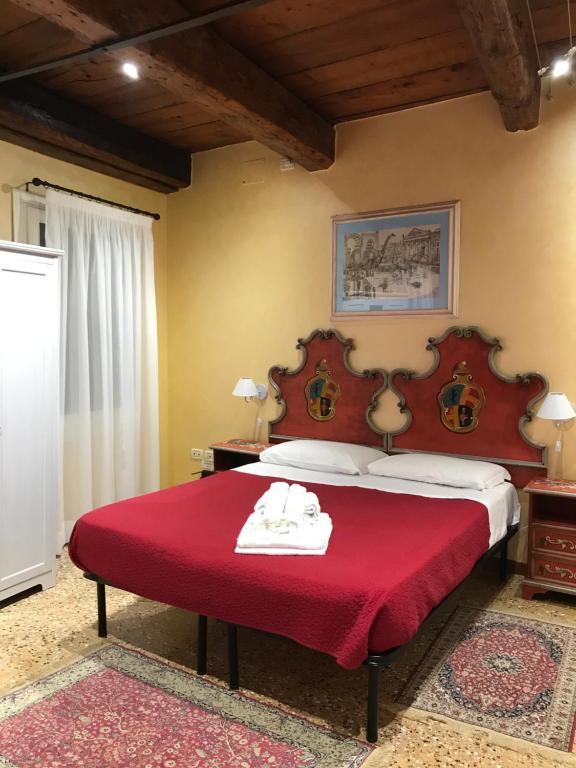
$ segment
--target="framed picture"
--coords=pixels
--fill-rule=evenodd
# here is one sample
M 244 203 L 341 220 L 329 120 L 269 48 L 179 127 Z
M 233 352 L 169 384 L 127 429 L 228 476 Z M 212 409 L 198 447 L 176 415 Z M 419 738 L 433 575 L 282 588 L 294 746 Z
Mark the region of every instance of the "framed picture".
M 458 259 L 460 220 L 460 202 L 451 202 L 333 217 L 333 252 L 332 317 L 439 315 L 457 316 Z

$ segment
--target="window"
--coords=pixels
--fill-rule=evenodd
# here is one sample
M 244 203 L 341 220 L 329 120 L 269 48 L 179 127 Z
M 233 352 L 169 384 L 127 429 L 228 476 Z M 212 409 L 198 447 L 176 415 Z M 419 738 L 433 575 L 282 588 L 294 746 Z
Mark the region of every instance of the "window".
M 13 241 L 31 245 L 46 246 L 46 217 L 44 196 L 19 190 L 13 190 Z

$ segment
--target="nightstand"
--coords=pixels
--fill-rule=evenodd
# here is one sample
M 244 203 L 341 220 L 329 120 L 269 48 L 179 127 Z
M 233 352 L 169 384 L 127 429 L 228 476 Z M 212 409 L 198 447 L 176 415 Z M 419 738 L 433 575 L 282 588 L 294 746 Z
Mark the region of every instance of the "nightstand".
M 525 489 L 529 496 L 528 553 L 528 576 L 524 579 L 522 587 L 522 596 L 527 599 L 551 590 L 576 595 L 576 482 L 539 479 L 530 482 Z
M 239 467 L 246 464 L 258 462 L 259 458 L 261 452 L 272 445 L 271 443 L 255 441 L 244 439 L 232 439 L 215 443 L 210 446 L 214 454 L 214 472 L 220 472 Z

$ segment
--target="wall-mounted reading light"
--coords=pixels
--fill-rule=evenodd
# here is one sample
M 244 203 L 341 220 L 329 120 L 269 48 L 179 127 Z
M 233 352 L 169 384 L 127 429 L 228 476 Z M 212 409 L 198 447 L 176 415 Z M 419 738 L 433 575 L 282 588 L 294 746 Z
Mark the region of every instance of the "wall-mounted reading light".
M 241 377 L 238 381 L 232 392 L 233 396 L 244 397 L 246 402 L 255 402 L 258 407 L 255 423 L 254 434 L 253 438 L 256 442 L 258 440 L 261 423 L 260 408 L 267 396 L 268 392 L 267 387 L 262 384 L 256 384 L 251 378 L 245 377 Z
M 549 457 L 548 470 L 548 479 L 557 480 L 562 477 L 562 465 L 563 431 L 566 423 L 576 417 L 576 412 L 573 406 L 564 393 L 558 392 L 549 392 L 546 396 L 537 414 L 538 418 L 549 420 L 554 422 L 557 430 L 557 437 L 555 441 L 552 453 Z

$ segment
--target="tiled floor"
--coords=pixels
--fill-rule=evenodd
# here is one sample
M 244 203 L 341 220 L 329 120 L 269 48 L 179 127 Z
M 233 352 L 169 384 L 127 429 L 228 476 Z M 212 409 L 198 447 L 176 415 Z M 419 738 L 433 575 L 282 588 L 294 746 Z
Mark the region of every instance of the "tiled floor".
M 0 609 L 0 691 L 5 692 L 43 674 L 50 668 L 75 660 L 97 641 L 95 625 L 96 612 L 94 584 L 86 581 L 65 555 L 61 559 L 57 586 L 47 592 L 34 594 Z M 349 672 L 338 667 L 330 658 L 298 646 L 290 641 L 247 630 L 240 630 L 241 685 L 285 706 L 351 734 L 361 736 L 363 731 L 366 689 L 366 669 Z M 382 725 L 379 742 L 394 768 L 476 766 L 498 768 L 535 767 L 576 764 L 576 756 L 558 755 L 558 759 L 540 754 L 528 744 L 518 749 L 501 746 L 491 734 L 458 727 L 431 720 L 421 721 L 390 712 L 385 706 L 403 685 L 444 620 L 439 613 L 401 660 L 382 675 Z M 116 590 L 108 589 L 109 630 L 112 636 L 187 666 L 195 666 L 195 617 L 185 612 L 150 602 Z M 569 625 L 576 626 L 576 599 L 549 595 L 545 600 L 523 601 L 519 595 L 520 577 L 513 577 L 504 588 L 497 581 L 495 570 L 489 566 L 480 576 L 470 579 L 458 602 Z M 225 633 L 222 625 L 216 622 L 209 624 L 209 672 L 219 679 L 225 679 Z

